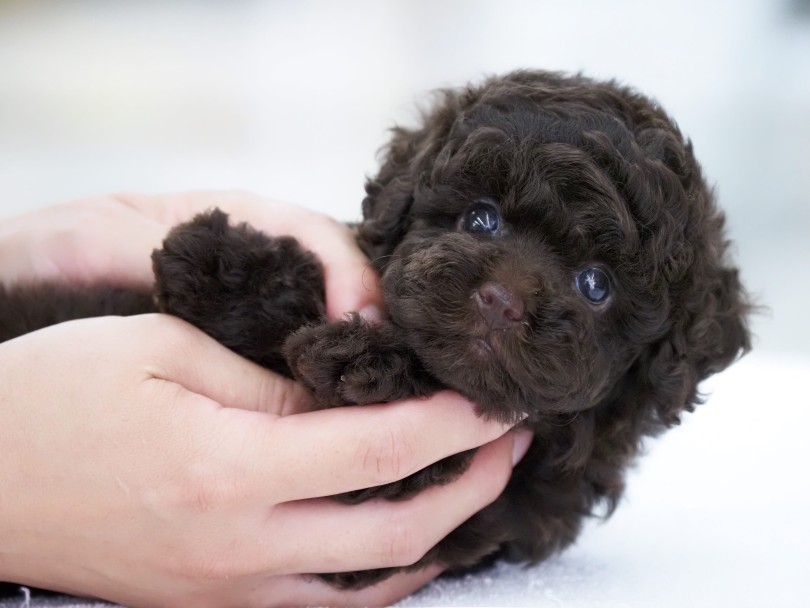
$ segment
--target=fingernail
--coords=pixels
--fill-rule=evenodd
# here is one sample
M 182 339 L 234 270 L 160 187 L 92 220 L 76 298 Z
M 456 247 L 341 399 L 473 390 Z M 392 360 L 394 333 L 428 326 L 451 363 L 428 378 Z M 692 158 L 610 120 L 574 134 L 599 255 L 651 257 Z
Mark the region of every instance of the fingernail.
M 514 467 L 526 454 L 529 448 L 533 438 L 533 433 L 526 429 L 520 429 L 513 432 L 513 442 L 512 463 Z
M 364 307 L 359 311 L 359 315 L 364 319 L 369 322 L 373 324 L 381 322 L 383 319 L 383 315 L 382 311 L 379 306 L 375 304 L 371 304 Z

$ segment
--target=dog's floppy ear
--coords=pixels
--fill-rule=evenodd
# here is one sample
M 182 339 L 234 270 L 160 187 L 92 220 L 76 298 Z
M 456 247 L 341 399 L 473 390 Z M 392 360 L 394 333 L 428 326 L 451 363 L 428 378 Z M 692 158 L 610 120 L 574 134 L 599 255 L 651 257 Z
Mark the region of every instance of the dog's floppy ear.
M 385 266 L 388 257 L 406 232 L 410 207 L 412 203 L 419 158 L 422 145 L 426 137 L 425 130 L 411 130 L 397 127 L 392 130 L 392 139 L 386 148 L 384 161 L 377 176 L 368 180 L 365 187 L 367 195 L 362 204 L 364 221 L 359 225 L 358 242 L 361 248 L 379 271 Z
M 367 181 L 365 198 L 362 205 L 364 219 L 358 230 L 358 244 L 379 272 L 384 268 L 391 254 L 408 230 L 409 224 L 409 212 L 421 179 L 428 178 L 437 157 L 448 143 L 452 128 L 463 115 L 463 110 L 475 97 L 475 92 L 471 90 L 461 93 L 451 90 L 437 91 L 437 98 L 431 109 L 422 113 L 421 125 L 414 129 L 394 127 L 390 141 L 383 151 L 383 162 L 378 174 Z
M 641 365 L 641 378 L 645 396 L 655 423 L 671 426 L 680 422 L 679 416 L 684 410 L 691 411 L 703 400 L 698 391 L 699 382 L 724 369 L 738 357 L 750 350 L 751 342 L 747 319 L 754 308 L 740 281 L 738 271 L 727 262 L 728 243 L 724 234 L 725 217 L 716 207 L 713 194 L 703 178 L 701 169 L 693 155 L 691 142 L 685 140 L 660 109 L 650 112 L 645 104 L 634 120 L 638 124 L 637 141 L 650 163 L 645 166 L 660 184 L 669 184 L 660 190 L 676 193 L 680 200 L 670 199 L 672 210 L 671 225 L 684 227 L 683 232 L 661 227 L 658 233 L 676 235 L 675 240 L 658 247 L 655 253 L 670 288 L 669 314 L 670 325 L 663 338 L 654 345 Z
M 752 308 L 735 268 L 719 266 L 710 274 L 708 287 L 701 295 L 689 299 L 677 310 L 673 310 L 674 322 L 668 334 L 659 342 L 646 361 L 642 363 L 642 376 L 648 397 L 653 407 L 652 414 L 656 422 L 669 426 L 679 423 L 682 411 L 692 411 L 702 400 L 698 390 L 699 382 L 722 370 L 750 349 L 750 336 L 746 320 Z

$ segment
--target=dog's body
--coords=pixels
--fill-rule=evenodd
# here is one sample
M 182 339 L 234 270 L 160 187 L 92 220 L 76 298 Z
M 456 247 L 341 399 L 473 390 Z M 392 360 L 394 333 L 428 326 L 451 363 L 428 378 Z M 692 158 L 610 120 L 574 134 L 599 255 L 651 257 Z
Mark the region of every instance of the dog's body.
M 648 99 L 615 84 L 527 70 L 490 80 L 479 86 L 446 93 L 417 130 L 396 129 L 379 175 L 369 181 L 357 241 L 380 273 L 389 319 L 371 326 L 356 317 L 338 323 L 325 322 L 323 281 L 319 263 L 290 238 L 270 238 L 245 226 L 229 226 L 225 215 L 215 210 L 175 229 L 154 256 L 157 308 L 189 320 L 232 349 L 265 366 L 303 381 L 324 406 L 387 401 L 452 387 L 479 405 L 480 414 L 509 422 L 524 417 L 536 436 L 501 497 L 451 534 L 413 567 L 438 559 L 458 571 L 498 555 L 514 561 L 538 561 L 574 541 L 584 518 L 601 508 L 609 514 L 622 494 L 624 471 L 638 451 L 642 437 L 663 431 L 699 402 L 698 383 L 749 348 L 746 296 L 727 258 L 722 219 L 690 148 L 667 115 Z M 70 317 L 154 311 L 152 295 L 99 287 L 95 294 L 57 286 L 32 286 L 0 291 L 0 341 Z M 462 453 L 402 481 L 339 497 L 353 503 L 376 495 L 401 500 L 431 484 L 448 482 L 463 470 L 470 456 Z M 358 587 L 382 579 L 395 569 L 327 575 L 333 584 Z M 20 311 L 47 308 L 20 321 Z

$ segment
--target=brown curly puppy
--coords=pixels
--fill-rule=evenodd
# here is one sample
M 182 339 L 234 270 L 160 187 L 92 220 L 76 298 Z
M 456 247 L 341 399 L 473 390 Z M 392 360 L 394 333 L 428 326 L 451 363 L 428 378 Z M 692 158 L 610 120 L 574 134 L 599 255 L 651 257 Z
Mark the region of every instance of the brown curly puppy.
M 357 317 L 333 324 L 323 320 L 324 290 L 319 262 L 290 238 L 270 238 L 244 225 L 229 227 L 225 214 L 215 210 L 175 229 L 154 256 L 158 308 L 189 320 L 234 350 L 263 365 L 302 380 L 326 406 L 393 400 L 451 387 L 477 403 L 482 415 L 504 420 L 526 419 L 536 437 L 501 497 L 448 536 L 412 568 L 438 559 L 457 572 L 499 556 L 517 561 L 537 562 L 574 541 L 586 515 L 613 510 L 623 490 L 623 472 L 638 452 L 642 438 L 663 431 L 699 402 L 698 383 L 749 349 L 746 296 L 726 255 L 723 221 L 687 141 L 666 114 L 652 101 L 618 84 L 546 72 L 520 71 L 457 91 L 446 91 L 417 129 L 396 129 L 378 176 L 368 182 L 357 240 L 380 272 L 389 319 L 371 327 Z M 65 287 L 41 286 L 0 292 L 0 340 L 67 318 L 112 312 L 130 313 L 152 309 L 151 297 L 100 287 L 90 294 Z M 470 454 L 461 454 L 396 483 L 338 497 L 350 503 L 377 496 L 403 500 L 432 483 L 445 483 L 463 471 Z M 324 576 L 339 586 L 363 586 L 387 577 L 396 568 Z

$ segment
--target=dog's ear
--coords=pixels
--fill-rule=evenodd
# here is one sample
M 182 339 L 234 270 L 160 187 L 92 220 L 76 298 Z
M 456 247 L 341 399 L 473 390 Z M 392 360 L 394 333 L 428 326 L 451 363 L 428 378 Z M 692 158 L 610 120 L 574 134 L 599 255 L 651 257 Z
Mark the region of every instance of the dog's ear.
M 358 244 L 377 269 L 381 270 L 385 265 L 389 256 L 407 230 L 408 214 L 412 201 L 418 169 L 418 161 L 423 143 L 426 138 L 425 130 L 410 130 L 397 127 L 392 130 L 392 139 L 384 151 L 383 163 L 377 176 L 368 180 L 366 184 L 366 196 L 362 203 L 363 219 L 358 231 Z
M 680 200 L 670 199 L 669 204 L 674 211 L 669 224 L 681 228 L 671 231 L 666 225 L 659 228 L 659 236 L 676 235 L 668 242 L 661 240 L 656 252 L 660 270 L 670 284 L 669 329 L 661 340 L 651 348 L 642 366 L 642 381 L 654 421 L 669 426 L 679 423 L 682 411 L 692 411 L 702 400 L 698 386 L 704 379 L 724 369 L 738 357 L 750 350 L 751 341 L 747 320 L 754 307 L 740 281 L 738 270 L 727 261 L 729 243 L 725 237 L 725 217 L 716 207 L 713 194 L 703 178 L 701 169 L 694 156 L 691 145 L 660 109 L 652 108 L 645 102 L 633 120 L 637 123 L 636 140 L 648 161 L 645 167 L 659 191 L 676 193 Z
M 390 141 L 383 151 L 383 162 L 377 175 L 367 181 L 365 198 L 362 205 L 364 218 L 358 229 L 358 243 L 378 271 L 383 269 L 392 253 L 409 228 L 409 212 L 415 196 L 421 186 L 420 181 L 428 180 L 437 160 L 447 153 L 453 127 L 463 118 L 464 108 L 472 103 L 476 97 L 476 92 L 471 89 L 460 92 L 449 90 L 437 91 L 434 104 L 426 111 L 422 111 L 421 125 L 413 129 L 394 127 Z
M 750 335 L 747 324 L 747 319 L 752 307 L 739 279 L 737 269 L 720 266 L 712 274 L 707 289 L 702 291 L 702 295 L 693 297 L 681 303 L 680 308 L 672 311 L 674 322 L 668 334 L 651 350 L 650 355 L 642 364 L 642 378 L 646 395 L 651 403 L 654 421 L 669 426 L 679 423 L 682 411 L 691 411 L 703 400 L 698 391 L 698 384 L 711 375 L 724 369 L 738 357 L 750 350 Z

